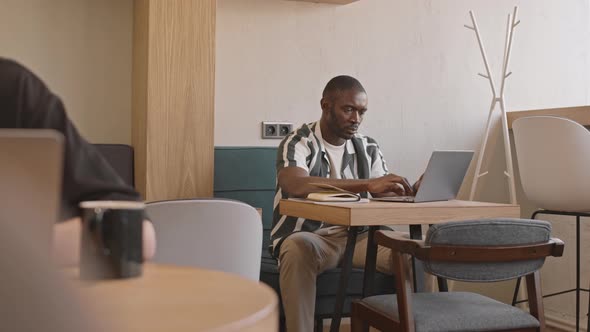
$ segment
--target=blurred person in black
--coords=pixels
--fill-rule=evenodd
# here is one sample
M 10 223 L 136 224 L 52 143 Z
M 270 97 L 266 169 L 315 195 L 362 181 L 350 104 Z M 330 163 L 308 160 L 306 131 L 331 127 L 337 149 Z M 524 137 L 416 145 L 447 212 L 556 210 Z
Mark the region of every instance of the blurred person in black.
M 79 246 L 81 227 L 78 204 L 82 201 L 95 200 L 128 200 L 137 201 L 141 200 L 140 195 L 120 178 L 96 148 L 82 137 L 68 117 L 63 104 L 59 97 L 52 93 L 38 77 L 25 67 L 11 60 L 0 57 L 0 128 L 45 129 L 54 129 L 63 134 L 65 139 L 65 151 L 60 220 L 54 227 L 54 255 L 60 265 L 68 265 L 77 263 L 79 259 Z M 145 219 L 143 230 L 143 251 L 145 260 L 151 258 L 155 252 L 155 232 L 152 224 Z

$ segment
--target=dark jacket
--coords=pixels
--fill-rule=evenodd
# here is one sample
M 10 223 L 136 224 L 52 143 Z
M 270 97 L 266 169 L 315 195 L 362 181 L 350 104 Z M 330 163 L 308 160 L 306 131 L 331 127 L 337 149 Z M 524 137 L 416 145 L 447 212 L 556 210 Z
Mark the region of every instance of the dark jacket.
M 0 57 L 0 128 L 10 128 L 53 129 L 63 133 L 65 140 L 65 152 L 61 212 L 61 219 L 64 220 L 79 215 L 78 203 L 87 200 L 141 200 L 140 195 L 131 187 L 126 184 L 117 174 L 96 148 L 82 137 L 67 116 L 62 102 L 59 97 L 52 93 L 42 81 L 30 71 L 16 62 Z

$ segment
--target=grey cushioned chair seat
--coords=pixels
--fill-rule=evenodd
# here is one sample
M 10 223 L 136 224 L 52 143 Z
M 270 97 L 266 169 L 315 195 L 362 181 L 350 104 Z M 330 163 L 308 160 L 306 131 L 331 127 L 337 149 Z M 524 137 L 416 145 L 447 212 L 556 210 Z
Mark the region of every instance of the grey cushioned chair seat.
M 413 293 L 412 304 L 416 332 L 441 331 L 471 332 L 480 331 L 505 330 L 536 327 L 540 327 L 537 319 L 522 310 L 475 293 L 457 292 L 447 293 Z M 380 295 L 364 298 L 362 302 L 394 319 L 399 321 L 397 299 L 395 295 Z

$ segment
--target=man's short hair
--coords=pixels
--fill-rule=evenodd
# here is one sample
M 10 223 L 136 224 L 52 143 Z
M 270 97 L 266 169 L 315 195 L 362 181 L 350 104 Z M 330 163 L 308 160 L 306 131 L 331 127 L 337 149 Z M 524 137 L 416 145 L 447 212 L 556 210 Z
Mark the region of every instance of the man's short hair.
M 344 91 L 353 89 L 362 92 L 366 93 L 365 89 L 359 81 L 353 77 L 345 75 L 340 75 L 342 76 L 337 76 L 331 79 L 327 84 L 323 91 L 322 97 L 326 97 L 334 92 L 339 91 Z

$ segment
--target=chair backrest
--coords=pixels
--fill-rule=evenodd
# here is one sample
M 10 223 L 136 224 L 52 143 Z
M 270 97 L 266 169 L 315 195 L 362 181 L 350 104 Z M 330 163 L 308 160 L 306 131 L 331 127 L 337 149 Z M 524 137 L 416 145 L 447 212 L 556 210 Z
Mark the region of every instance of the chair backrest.
M 545 221 L 522 219 L 499 218 L 497 219 L 485 219 L 451 222 L 433 225 L 427 232 L 425 244 L 432 247 L 441 246 L 470 247 L 500 247 L 521 246 L 540 243 L 545 243 L 550 240 L 551 224 Z M 526 260 L 499 262 L 459 262 L 425 261 L 425 270 L 435 275 L 454 280 L 480 282 L 487 282 L 507 280 L 526 275 L 540 269 L 545 261 L 543 257 L 530 260 Z
M 263 240 L 263 252 L 267 252 L 268 245 L 270 241 L 270 230 L 272 226 L 273 206 L 276 184 L 276 161 L 277 147 L 216 147 L 214 156 L 214 196 L 242 201 L 263 210 L 262 216 L 264 233 Z
M 207 268 L 241 275 L 253 280 L 258 280 L 260 271 L 262 236 L 262 226 L 258 212 L 251 206 L 241 202 L 223 199 L 186 199 L 154 202 L 148 203 L 146 207 L 147 213 L 152 221 L 157 235 L 158 248 L 154 258 L 155 262 Z
M 590 167 L 590 132 L 581 125 L 569 119 L 547 116 L 530 117 L 520 118 L 514 121 L 513 128 L 516 151 L 521 182 L 525 194 L 529 201 L 541 208 L 560 211 L 579 212 L 590 211 L 590 175 L 588 171 Z
M 131 146 L 122 144 L 92 144 L 94 145 L 122 179 L 130 186 L 134 186 L 134 151 Z

